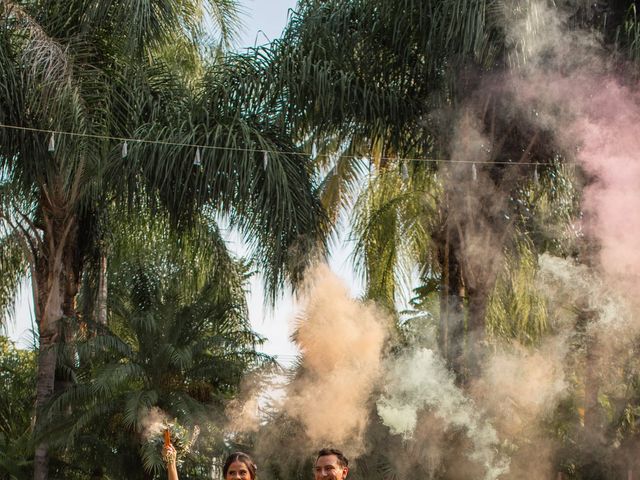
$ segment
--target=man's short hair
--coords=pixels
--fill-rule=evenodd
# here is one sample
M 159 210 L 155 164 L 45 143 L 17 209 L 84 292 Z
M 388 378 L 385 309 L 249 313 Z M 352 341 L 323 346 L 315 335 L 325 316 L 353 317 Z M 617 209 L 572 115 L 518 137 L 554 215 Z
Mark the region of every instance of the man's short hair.
M 348 467 L 348 460 L 344 454 L 340 450 L 333 448 L 322 448 L 318 453 L 316 458 L 316 462 L 320 457 L 334 455 L 337 457 L 337 460 L 340 467 Z

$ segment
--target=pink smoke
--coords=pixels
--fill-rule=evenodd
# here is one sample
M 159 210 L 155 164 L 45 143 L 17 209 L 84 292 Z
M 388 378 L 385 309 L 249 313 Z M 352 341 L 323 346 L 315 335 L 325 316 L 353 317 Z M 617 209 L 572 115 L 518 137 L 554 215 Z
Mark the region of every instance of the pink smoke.
M 600 248 L 598 258 L 601 269 L 610 281 L 623 282 L 625 291 L 632 287 L 634 293 L 640 292 L 640 287 L 634 280 L 640 273 L 640 96 L 637 87 L 626 86 L 610 76 L 582 72 L 569 75 L 542 73 L 514 81 L 512 86 L 522 108 L 534 109 L 534 113 L 542 127 L 555 130 L 558 143 L 569 153 L 573 152 L 575 158 L 592 180 L 584 190 L 583 207 L 585 214 L 584 227 L 586 232 L 597 241 Z
M 612 278 L 628 279 L 640 273 L 640 108 L 637 93 L 611 79 L 605 79 L 590 89 L 590 96 L 584 99 L 584 109 L 575 126 L 581 145 L 576 157 L 588 173 L 596 176 L 596 181 L 585 189 L 584 210 L 590 214 L 587 230 L 598 239 L 601 247 L 600 256 L 601 267 Z

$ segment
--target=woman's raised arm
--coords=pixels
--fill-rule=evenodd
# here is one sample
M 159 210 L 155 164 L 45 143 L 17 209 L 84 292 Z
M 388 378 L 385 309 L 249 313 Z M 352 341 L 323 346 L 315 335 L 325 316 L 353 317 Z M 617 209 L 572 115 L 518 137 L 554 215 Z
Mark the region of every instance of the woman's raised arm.
M 163 457 L 164 457 L 166 463 L 168 475 L 168 480 L 179 480 L 177 469 L 177 464 L 176 460 L 177 456 L 177 453 L 173 445 L 169 444 L 170 445 L 164 447 Z

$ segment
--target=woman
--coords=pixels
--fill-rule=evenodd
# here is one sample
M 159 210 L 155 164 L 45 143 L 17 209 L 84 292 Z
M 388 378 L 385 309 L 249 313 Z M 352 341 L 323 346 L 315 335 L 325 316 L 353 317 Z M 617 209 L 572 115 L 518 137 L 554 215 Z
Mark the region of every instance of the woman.
M 223 476 L 224 480 L 256 480 L 256 466 L 250 456 L 242 452 L 234 452 L 227 457 L 223 467 Z M 164 455 L 167 462 L 168 480 L 179 480 L 176 464 L 176 449 L 170 444 L 165 450 Z

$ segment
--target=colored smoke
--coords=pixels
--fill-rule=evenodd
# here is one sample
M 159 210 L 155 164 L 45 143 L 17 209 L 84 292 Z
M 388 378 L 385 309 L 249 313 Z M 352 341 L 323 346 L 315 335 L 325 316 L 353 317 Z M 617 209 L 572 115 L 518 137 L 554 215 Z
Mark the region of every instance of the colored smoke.
M 313 445 L 331 444 L 342 445 L 353 454 L 364 452 L 364 434 L 369 422 L 371 398 L 381 373 L 383 348 L 387 335 L 386 321 L 376 308 L 350 298 L 347 288 L 326 266 L 319 266 L 312 274 L 304 292 L 304 309 L 295 338 L 302 354 L 302 370 L 290 385 L 283 408 L 290 416 L 299 420 Z
M 417 349 L 394 361 L 388 370 L 385 386 L 385 391 L 377 403 L 379 415 L 393 433 L 401 434 L 408 439 L 413 437 L 419 413 L 428 409 L 440 420 L 445 429 L 462 429 L 470 439 L 473 446 L 467 453 L 471 459 L 485 468 L 484 480 L 494 480 L 509 470 L 509 459 L 499 453 L 499 441 L 496 431 L 483 417 L 477 407 L 454 382 L 453 377 L 437 354 L 428 349 Z

